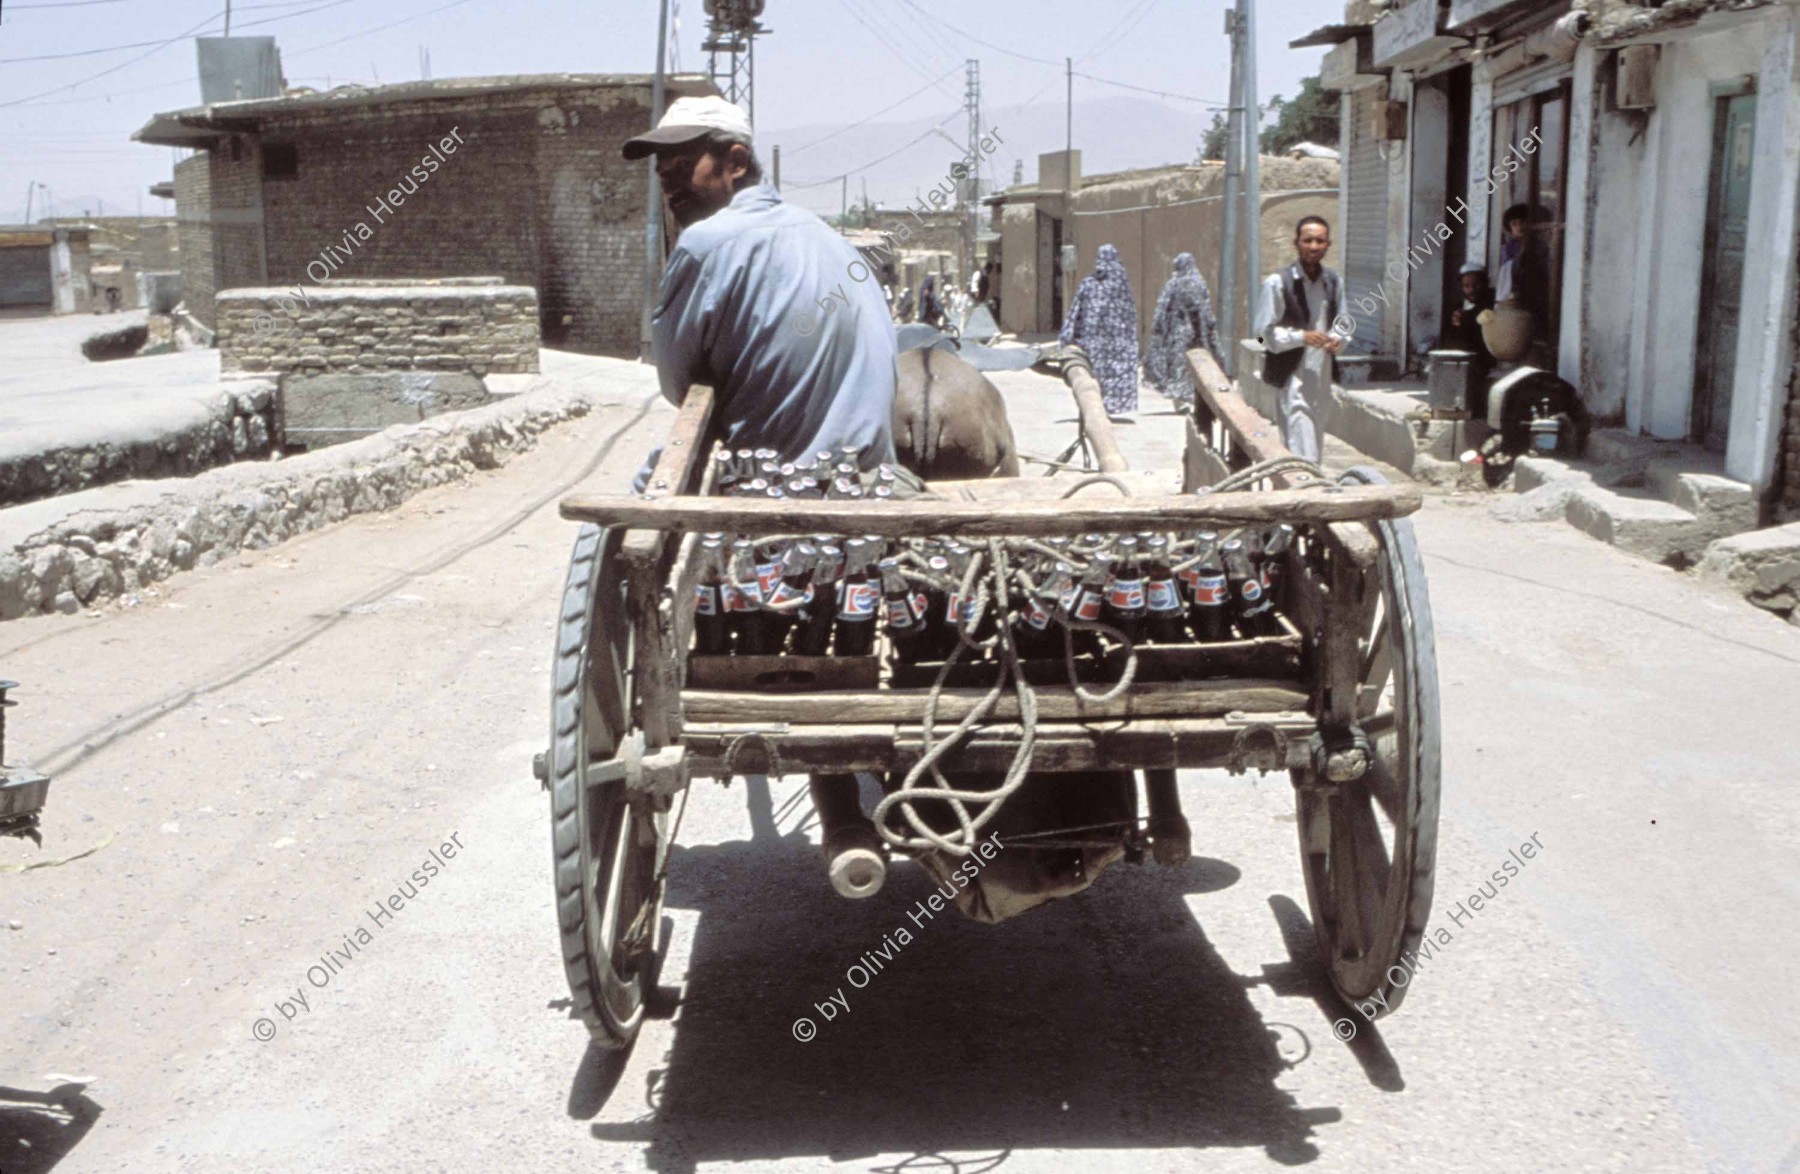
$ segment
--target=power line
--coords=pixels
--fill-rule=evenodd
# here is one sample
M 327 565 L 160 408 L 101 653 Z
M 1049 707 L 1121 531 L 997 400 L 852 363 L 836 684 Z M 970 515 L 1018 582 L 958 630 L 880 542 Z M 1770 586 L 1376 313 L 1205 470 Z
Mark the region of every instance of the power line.
M 943 21 L 922 9 L 911 0 L 901 0 L 902 4 L 928 20 L 936 21 L 945 28 L 977 44 L 996 52 L 1022 60 L 1062 69 L 1062 63 L 1022 54 L 984 40 L 947 22 Z
M 963 107 L 959 107 L 914 139 L 886 155 L 843 173 L 821 180 L 809 182 L 784 182 L 784 189 L 790 187 L 797 189 L 813 188 L 839 182 L 847 177 L 869 169 L 898 155 L 937 132 L 944 124 L 965 112 Z
M 1102 38 L 1082 59 L 1089 61 L 1096 59 L 1117 46 L 1162 0 L 1144 0 L 1141 5 L 1121 19 L 1111 32 Z
M 23 57 L 0 59 L 0 65 L 65 59 L 124 51 L 136 48 L 153 47 L 160 48 L 169 41 L 144 41 L 107 47 L 53 54 L 45 54 Z M 202 23 L 210 23 L 221 18 L 215 15 Z
M 913 99 L 946 79 L 958 70 L 954 68 L 944 74 L 895 102 L 858 121 L 798 147 L 792 148 L 787 152 L 789 158 L 793 155 L 860 127 Z
M 954 62 L 961 56 L 953 47 L 947 47 L 947 42 L 937 39 L 940 34 L 927 23 L 927 31 L 921 33 L 914 23 L 902 18 L 914 15 L 903 10 L 878 7 L 868 0 L 862 0 L 897 34 L 919 50 L 922 59 L 931 65 L 933 56 L 941 54 Z
M 191 27 L 133 58 L 83 79 L 22 98 L 0 102 L 0 108 L 22 105 L 34 99 L 69 90 L 128 67 L 182 40 L 215 21 L 221 18 L 217 15 L 212 15 Z
M 921 67 L 910 54 L 904 51 L 884 32 L 876 27 L 857 9 L 852 5 L 851 0 L 839 0 L 840 6 L 875 37 L 879 43 L 910 69 L 922 77 L 929 76 L 932 70 L 928 67 Z M 955 97 L 953 91 L 945 90 L 947 96 Z
M 0 59 L 0 65 L 77 58 L 148 47 L 161 48 L 169 41 L 144 41 L 56 54 L 43 54 L 23 57 Z M 352 2 L 354 0 L 330 0 L 326 3 L 316 3 L 303 11 L 242 23 L 239 28 L 244 28 L 296 18 L 310 13 Z M 115 0 L 79 0 L 80 3 L 109 3 Z M 202 24 L 208 24 L 221 18 L 214 15 Z M 278 5 L 284 7 L 292 5 Z
M 1076 76 L 1102 84 L 1154 95 L 1170 99 L 1196 103 L 1215 109 L 1230 109 L 1230 103 L 1210 99 L 1167 92 L 1134 85 L 1100 77 L 1077 70 L 1073 71 Z
M 402 19 L 365 29 L 336 39 L 295 51 L 291 56 L 298 56 L 382 31 L 469 3 L 472 0 L 452 0 L 452 2 Z M 350 0 L 335 0 L 340 4 Z

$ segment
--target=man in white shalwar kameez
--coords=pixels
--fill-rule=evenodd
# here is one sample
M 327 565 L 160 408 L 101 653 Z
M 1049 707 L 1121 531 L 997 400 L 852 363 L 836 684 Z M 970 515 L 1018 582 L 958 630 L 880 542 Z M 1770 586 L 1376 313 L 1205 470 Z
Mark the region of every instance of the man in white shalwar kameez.
M 1263 380 L 1280 390 L 1280 423 L 1285 446 L 1296 455 L 1319 463 L 1333 402 L 1334 357 L 1341 351 L 1344 339 L 1330 328 L 1338 321 L 1343 289 L 1338 273 L 1322 265 L 1331 245 L 1329 224 L 1320 217 L 1307 217 L 1296 228 L 1297 262 L 1267 278 L 1260 292 L 1255 331 L 1265 350 Z

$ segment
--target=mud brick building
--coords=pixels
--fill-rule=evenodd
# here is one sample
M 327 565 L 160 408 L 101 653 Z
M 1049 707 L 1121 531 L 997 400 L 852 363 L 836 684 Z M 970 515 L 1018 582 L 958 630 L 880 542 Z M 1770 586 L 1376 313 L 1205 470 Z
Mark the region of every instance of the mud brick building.
M 536 289 L 544 344 L 587 353 L 636 356 L 644 286 L 647 165 L 621 159 L 623 141 L 651 126 L 651 78 L 640 75 L 540 75 L 436 80 L 318 92 L 294 91 L 280 98 L 224 102 L 157 115 L 133 137 L 142 142 L 194 149 L 174 170 L 184 298 L 190 314 L 208 327 L 216 327 L 215 294 L 233 287 L 318 286 L 337 278 L 406 279 L 490 275 Z M 667 97 L 714 93 L 709 80 L 680 74 L 667 80 Z

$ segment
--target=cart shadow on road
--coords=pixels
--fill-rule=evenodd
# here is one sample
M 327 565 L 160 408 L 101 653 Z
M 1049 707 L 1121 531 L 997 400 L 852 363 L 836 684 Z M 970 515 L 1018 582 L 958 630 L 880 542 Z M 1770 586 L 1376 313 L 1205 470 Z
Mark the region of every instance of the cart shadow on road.
M 635 1123 L 592 1125 L 597 1140 L 644 1145 L 650 1169 L 686 1173 L 702 1162 L 825 1156 L 840 1162 L 882 1154 L 959 1155 L 982 1166 L 1014 1149 L 1259 1147 L 1281 1164 L 1302 1165 L 1320 1156 L 1312 1132 L 1342 1119 L 1336 1107 L 1303 1107 L 1276 1084 L 1291 1065 L 1245 990 L 1262 981 L 1294 994 L 1302 975 L 1279 966 L 1259 980 L 1233 974 L 1199 927 L 1183 896 L 1228 889 L 1240 874 L 1225 861 L 1197 859 L 1178 875 L 1150 867 L 1116 866 L 1089 891 L 995 927 L 947 911 L 915 924 L 908 912 L 932 890 L 921 869 L 902 862 L 876 899 L 848 903 L 831 892 L 816 850 L 802 836 L 675 849 L 667 904 L 700 913 L 670 1052 L 649 1080 L 646 1117 Z M 904 927 L 912 936 L 859 987 L 845 971 Z M 804 1015 L 817 1036 L 800 1043 L 794 1025 Z M 1330 1041 L 1329 1018 L 1315 1032 Z
M 8 1174 L 42 1174 L 51 1170 L 78 1145 L 97 1122 L 104 1109 L 83 1092 L 81 1085 L 63 1085 L 43 1093 L 0 1086 L 0 1170 Z

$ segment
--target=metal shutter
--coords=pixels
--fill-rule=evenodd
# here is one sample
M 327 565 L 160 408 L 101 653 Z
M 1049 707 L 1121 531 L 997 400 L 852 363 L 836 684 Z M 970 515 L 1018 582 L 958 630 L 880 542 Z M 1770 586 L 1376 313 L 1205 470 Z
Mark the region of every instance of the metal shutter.
M 1344 275 L 1347 301 L 1370 297 L 1376 308 L 1366 315 L 1362 303 L 1351 308 L 1357 319 L 1356 335 L 1349 348 L 1351 353 L 1373 354 L 1382 348 L 1384 309 L 1379 299 L 1372 297 L 1385 280 L 1389 186 L 1389 166 L 1373 133 L 1374 106 L 1382 87 L 1370 87 L 1352 93 L 1349 169 L 1346 181 L 1348 194 L 1347 223 L 1344 230 Z
M 0 307 L 51 306 L 53 302 L 53 285 L 48 245 L 0 248 Z

